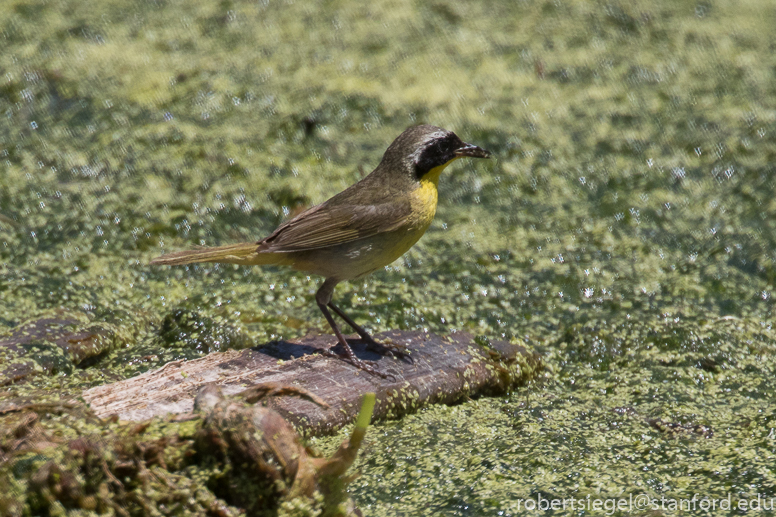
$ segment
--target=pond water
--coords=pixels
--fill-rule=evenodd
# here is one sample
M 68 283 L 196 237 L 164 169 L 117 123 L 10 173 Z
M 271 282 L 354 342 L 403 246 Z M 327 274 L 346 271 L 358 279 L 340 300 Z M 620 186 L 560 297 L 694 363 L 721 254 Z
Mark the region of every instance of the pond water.
M 436 222 L 404 258 L 365 279 L 339 286 L 335 295 L 344 310 L 376 332 L 394 328 L 470 332 L 521 343 L 542 354 L 547 369 L 533 382 L 508 396 L 431 409 L 371 428 L 351 494 L 368 515 L 518 515 L 530 500 L 650 497 L 664 515 L 681 499 L 731 500 L 733 514 L 741 500 L 776 497 L 776 404 L 774 311 L 776 191 L 776 6 L 771 2 L 665 2 L 489 1 L 474 3 L 396 1 L 379 6 L 356 2 L 233 1 L 213 2 L 32 1 L 1 10 L 0 21 L 0 332 L 59 310 L 77 314 L 84 325 L 103 325 L 117 337 L 77 367 L 43 357 L 34 387 L 52 398 L 216 350 L 329 331 L 313 300 L 321 279 L 281 269 L 212 265 L 154 269 L 146 264 L 164 251 L 260 239 L 290 214 L 333 195 L 371 171 L 392 139 L 413 123 L 434 123 L 494 152 L 494 159 L 458 161 L 443 173 Z M 200 321 L 193 332 L 165 332 L 164 321 L 183 309 Z M 559 515 L 628 514 L 578 506 L 547 512 Z M 326 451 L 342 440 L 341 436 L 311 442 Z M 27 385 L 6 387 L 4 396 L 24 395 Z M 704 514 L 699 502 L 685 513 Z

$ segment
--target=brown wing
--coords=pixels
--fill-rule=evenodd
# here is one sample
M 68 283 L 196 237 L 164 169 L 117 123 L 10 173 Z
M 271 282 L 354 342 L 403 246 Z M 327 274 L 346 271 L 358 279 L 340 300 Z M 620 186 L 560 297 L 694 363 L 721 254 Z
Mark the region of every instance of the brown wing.
M 332 206 L 325 203 L 309 209 L 281 226 L 259 243 L 261 251 L 278 252 L 294 252 L 334 246 L 365 238 L 396 229 L 407 223 L 410 213 L 410 202 L 395 202 L 375 205 Z

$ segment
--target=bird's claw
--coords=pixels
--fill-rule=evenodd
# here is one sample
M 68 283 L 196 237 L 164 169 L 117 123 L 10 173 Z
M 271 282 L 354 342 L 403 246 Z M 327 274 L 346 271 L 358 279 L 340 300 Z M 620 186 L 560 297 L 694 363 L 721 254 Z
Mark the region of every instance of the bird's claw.
M 389 355 L 399 360 L 406 360 L 409 364 L 414 363 L 414 360 L 406 346 L 392 343 L 386 343 L 380 342 L 371 337 L 367 338 L 362 338 L 366 344 L 368 350 L 383 355 Z
M 377 370 L 375 367 L 377 363 L 373 361 L 359 359 L 354 356 L 350 356 L 346 353 L 342 354 L 335 352 L 332 348 L 319 350 L 322 355 L 347 361 L 355 367 L 366 372 L 385 379 L 392 378 L 393 376 L 384 373 Z

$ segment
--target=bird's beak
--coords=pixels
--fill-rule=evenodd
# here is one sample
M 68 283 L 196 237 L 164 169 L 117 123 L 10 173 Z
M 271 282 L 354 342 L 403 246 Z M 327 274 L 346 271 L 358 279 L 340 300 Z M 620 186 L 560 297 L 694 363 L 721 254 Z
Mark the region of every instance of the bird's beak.
M 490 152 L 475 145 L 471 144 L 465 144 L 464 146 L 459 148 L 454 151 L 455 157 L 464 157 L 485 158 L 489 158 L 491 154 Z

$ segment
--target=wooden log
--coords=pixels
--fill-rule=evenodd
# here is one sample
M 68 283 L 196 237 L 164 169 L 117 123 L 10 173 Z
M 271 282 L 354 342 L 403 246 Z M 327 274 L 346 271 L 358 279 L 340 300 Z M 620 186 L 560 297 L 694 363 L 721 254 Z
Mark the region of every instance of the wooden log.
M 295 340 L 275 342 L 256 348 L 211 354 L 196 360 L 171 362 L 159 369 L 122 381 L 85 390 L 83 397 L 99 416 L 117 415 L 124 420 L 142 420 L 170 413 L 181 414 L 184 418 L 192 412 L 197 391 L 203 384 L 216 384 L 226 396 L 265 390 L 271 395 L 268 404 L 299 429 L 312 434 L 331 433 L 353 420 L 358 412 L 362 394 L 372 391 L 378 396 L 374 419 L 395 418 L 429 404 L 456 402 L 466 397 L 481 394 L 499 394 L 529 380 L 541 367 L 540 357 L 521 346 L 501 341 L 490 342 L 462 333 L 443 336 L 417 331 L 388 331 L 377 336 L 379 340 L 405 346 L 411 352 L 412 362 L 370 352 L 358 338 L 348 340 L 359 359 L 375 361 L 375 367 L 388 378 L 367 373 L 338 358 L 322 355 L 319 351 L 332 345 L 332 336 L 310 336 Z M 318 405 L 322 399 L 329 407 Z M 311 395 L 300 397 L 299 392 Z

